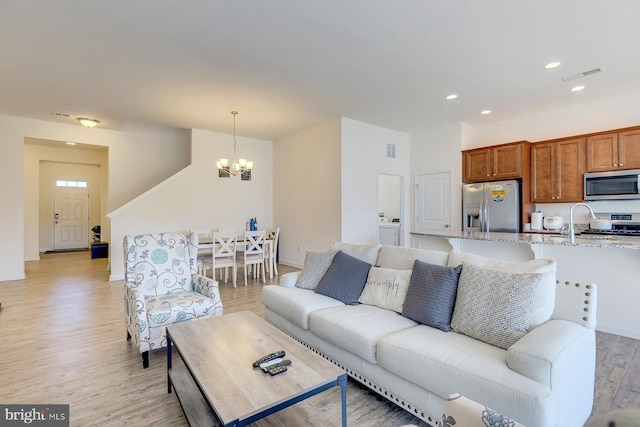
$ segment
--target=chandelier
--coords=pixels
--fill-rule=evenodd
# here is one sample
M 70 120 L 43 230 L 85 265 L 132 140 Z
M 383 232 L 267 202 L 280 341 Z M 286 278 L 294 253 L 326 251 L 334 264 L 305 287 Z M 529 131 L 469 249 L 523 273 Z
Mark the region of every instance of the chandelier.
M 242 180 L 251 180 L 251 171 L 253 167 L 253 162 L 242 158 L 236 160 L 239 151 L 236 139 L 236 119 L 237 111 L 231 111 L 233 118 L 234 128 L 233 126 L 234 154 L 234 159 L 230 165 L 229 160 L 225 158 L 219 159 L 216 163 L 219 173 L 219 177 L 228 177 L 232 175 L 235 176 L 240 172 Z

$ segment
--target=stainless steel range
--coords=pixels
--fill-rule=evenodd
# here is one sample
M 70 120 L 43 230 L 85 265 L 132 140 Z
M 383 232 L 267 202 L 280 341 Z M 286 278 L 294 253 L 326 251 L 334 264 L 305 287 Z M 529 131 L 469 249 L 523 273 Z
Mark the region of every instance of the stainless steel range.
M 611 229 L 595 229 L 589 228 L 581 232 L 581 234 L 613 235 L 633 236 L 640 237 L 640 213 L 600 213 L 595 215 L 599 219 L 611 221 Z

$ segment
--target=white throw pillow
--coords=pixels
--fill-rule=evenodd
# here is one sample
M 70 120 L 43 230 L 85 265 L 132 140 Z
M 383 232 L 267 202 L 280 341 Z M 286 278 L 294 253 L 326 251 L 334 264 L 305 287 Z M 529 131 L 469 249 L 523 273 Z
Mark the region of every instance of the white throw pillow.
M 536 289 L 542 277 L 542 273 L 509 273 L 475 266 L 471 264 L 463 263 L 462 271 L 459 278 L 456 300 L 451 322 L 451 328 L 455 331 L 501 348 L 506 349 L 523 337 L 527 332 Z
M 367 245 L 344 243 L 340 242 L 336 242 L 331 246 L 331 251 L 337 252 L 341 250 L 345 253 L 353 257 L 373 265 L 377 265 L 377 260 L 379 252 L 382 246 L 381 244 Z
M 452 250 L 449 255 L 448 266 L 453 267 L 465 263 L 489 269 L 512 273 L 542 273 L 542 278 L 537 289 L 534 299 L 533 307 L 529 321 L 529 330 L 533 329 L 549 320 L 554 311 L 556 290 L 556 264 L 554 260 L 548 259 L 539 259 L 521 262 L 501 260 L 460 251 Z
M 316 289 L 320 281 L 327 271 L 331 264 L 336 253 L 334 252 L 311 252 L 307 251 L 305 257 L 303 268 L 298 277 L 295 286 L 299 288 L 308 289 L 312 290 Z
M 359 299 L 360 303 L 376 306 L 401 313 L 409 285 L 411 277 L 412 270 L 398 270 L 375 267 L 371 267 L 367 281 Z

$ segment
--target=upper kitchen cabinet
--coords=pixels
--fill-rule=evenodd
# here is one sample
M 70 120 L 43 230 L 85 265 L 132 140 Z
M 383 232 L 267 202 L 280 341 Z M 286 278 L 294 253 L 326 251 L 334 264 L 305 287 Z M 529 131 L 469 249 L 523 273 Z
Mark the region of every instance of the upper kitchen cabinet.
M 463 182 L 479 182 L 508 179 L 521 178 L 528 173 L 529 155 L 529 143 L 526 141 L 468 150 L 462 152 L 463 163 L 462 167 L 463 171 Z
M 586 172 L 600 172 L 617 170 L 640 169 L 640 129 L 635 129 L 622 132 L 595 135 L 588 137 L 586 145 L 587 159 Z
M 585 138 L 569 139 L 537 143 L 531 145 L 531 202 L 536 203 L 552 203 L 579 202 L 583 200 L 583 177 L 585 166 Z

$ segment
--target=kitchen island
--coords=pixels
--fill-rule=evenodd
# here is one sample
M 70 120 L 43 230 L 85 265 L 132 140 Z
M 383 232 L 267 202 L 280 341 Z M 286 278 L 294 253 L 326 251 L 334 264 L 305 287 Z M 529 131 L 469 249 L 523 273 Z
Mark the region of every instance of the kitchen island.
M 484 256 L 516 261 L 523 261 L 542 258 L 554 259 L 557 264 L 557 280 L 598 284 L 597 315 L 597 330 L 633 338 L 640 339 L 640 311 L 637 306 L 640 301 L 640 237 L 581 235 L 576 236 L 575 243 L 571 244 L 568 236 L 555 233 L 514 233 L 455 231 L 442 232 L 434 230 L 426 232 L 411 232 L 411 245 L 416 248 L 440 250 L 460 250 Z

